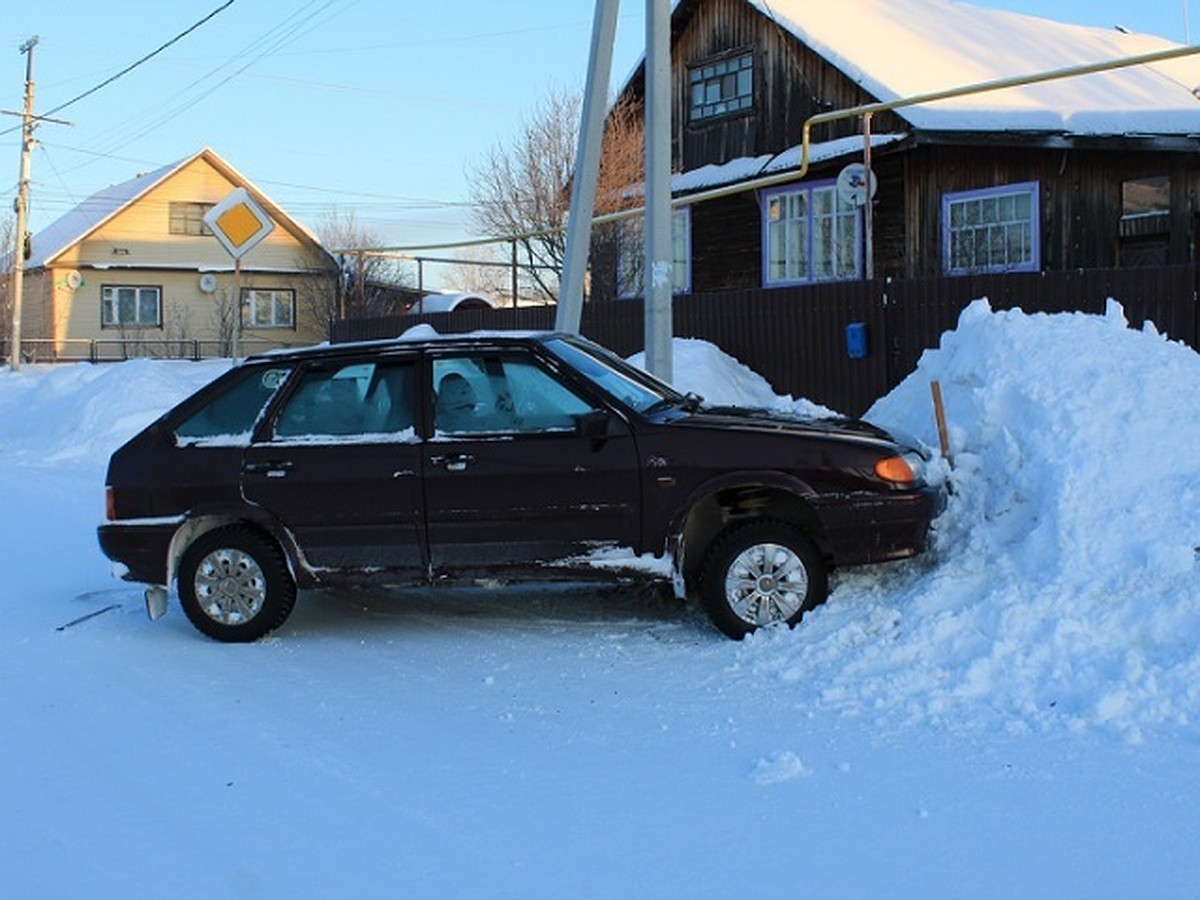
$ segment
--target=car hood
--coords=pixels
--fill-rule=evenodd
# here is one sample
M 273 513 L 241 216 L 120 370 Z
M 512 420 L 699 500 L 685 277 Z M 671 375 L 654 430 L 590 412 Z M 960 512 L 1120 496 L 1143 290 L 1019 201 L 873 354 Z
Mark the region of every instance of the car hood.
M 672 421 L 672 426 L 794 434 L 800 436 L 841 439 L 857 442 L 909 446 L 916 450 L 917 442 L 908 442 L 877 426 L 862 420 L 840 417 L 808 417 L 764 409 L 733 407 L 705 407 Z

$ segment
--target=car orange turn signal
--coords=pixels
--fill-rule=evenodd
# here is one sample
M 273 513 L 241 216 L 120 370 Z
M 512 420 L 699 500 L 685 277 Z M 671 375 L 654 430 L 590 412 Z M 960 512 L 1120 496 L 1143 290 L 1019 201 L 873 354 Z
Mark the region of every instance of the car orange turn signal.
M 875 474 L 880 478 L 890 482 L 899 483 L 911 483 L 917 480 L 917 477 L 908 461 L 902 456 L 891 456 L 878 460 L 874 467 Z

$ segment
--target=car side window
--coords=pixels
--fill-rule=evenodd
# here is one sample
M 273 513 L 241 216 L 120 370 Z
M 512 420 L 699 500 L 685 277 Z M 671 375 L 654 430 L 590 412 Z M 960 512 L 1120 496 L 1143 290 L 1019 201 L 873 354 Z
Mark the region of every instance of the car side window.
M 434 409 L 434 433 L 449 434 L 472 433 L 532 433 L 573 430 L 579 416 L 590 411 L 592 406 L 529 359 L 511 355 L 483 354 L 469 356 L 438 358 L 433 361 Z
M 255 425 L 263 410 L 291 371 L 285 368 L 256 368 L 247 369 L 243 376 L 182 422 L 174 430 L 176 445 L 225 446 L 248 445 Z
M 310 368 L 304 372 L 296 389 L 284 404 L 275 421 L 273 435 L 276 440 L 315 442 L 334 441 L 353 442 L 416 441 L 413 400 L 416 367 L 411 363 L 356 363 Z

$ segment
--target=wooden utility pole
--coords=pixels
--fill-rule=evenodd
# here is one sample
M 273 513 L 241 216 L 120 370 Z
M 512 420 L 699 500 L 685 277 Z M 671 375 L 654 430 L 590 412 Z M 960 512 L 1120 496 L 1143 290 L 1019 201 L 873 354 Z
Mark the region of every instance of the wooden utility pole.
M 10 364 L 13 371 L 20 369 L 21 324 L 25 255 L 28 219 L 31 155 L 34 144 L 33 131 L 35 124 L 42 122 L 70 125 L 67 121 L 34 115 L 33 49 L 39 41 L 39 37 L 35 35 L 20 46 L 19 51 L 26 56 L 26 70 L 23 112 L 0 111 L 7 115 L 20 115 L 22 120 L 21 156 L 17 199 L 13 202 L 16 215 L 16 229 L 12 276 L 12 298 L 10 344 Z
M 33 49 L 39 39 L 36 35 L 20 46 L 20 52 L 26 55 L 26 71 L 24 101 L 22 117 L 22 144 L 17 198 L 15 202 L 16 222 L 16 232 L 13 259 L 11 327 L 10 336 L 10 366 L 13 371 L 19 371 L 21 363 L 21 319 L 23 300 L 23 287 L 30 175 L 30 159 L 34 142 L 33 135 L 34 118 L 33 114 L 34 86 L 32 77 Z

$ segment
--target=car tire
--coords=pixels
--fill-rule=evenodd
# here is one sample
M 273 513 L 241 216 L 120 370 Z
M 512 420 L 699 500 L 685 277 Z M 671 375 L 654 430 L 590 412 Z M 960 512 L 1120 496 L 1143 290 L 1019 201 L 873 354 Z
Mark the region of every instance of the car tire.
M 261 533 L 245 526 L 224 526 L 201 535 L 185 550 L 180 562 L 178 580 L 179 597 L 185 614 L 199 631 L 219 641 L 237 643 L 254 641 L 281 626 L 295 606 L 296 589 L 282 552 L 276 543 Z
M 740 639 L 761 627 L 777 624 L 795 625 L 805 612 L 825 601 L 828 590 L 828 578 L 826 566 L 818 549 L 799 529 L 782 522 L 764 520 L 730 526 L 715 539 L 705 556 L 701 571 L 700 598 L 703 608 L 716 627 L 731 638 Z

